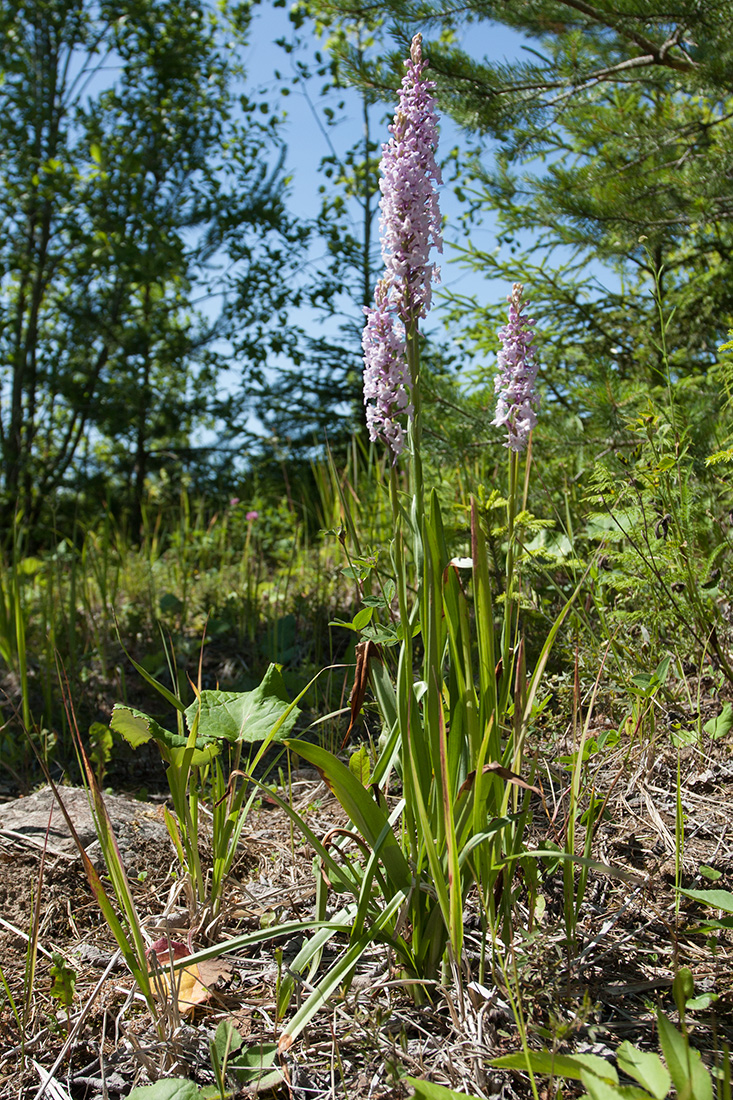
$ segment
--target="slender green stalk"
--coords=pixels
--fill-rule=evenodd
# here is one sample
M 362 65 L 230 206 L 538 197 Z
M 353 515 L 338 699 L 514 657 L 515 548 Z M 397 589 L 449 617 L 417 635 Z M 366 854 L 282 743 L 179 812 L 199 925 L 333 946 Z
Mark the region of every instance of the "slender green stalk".
M 504 626 L 502 640 L 502 650 L 503 668 L 507 683 L 511 682 L 509 671 L 511 667 L 511 656 L 513 641 L 513 624 L 517 597 L 514 574 L 515 560 L 515 523 L 517 508 L 519 453 L 509 450 L 509 467 L 507 513 L 507 548 L 505 568 L 505 589 Z
M 412 386 L 412 400 L 414 411 L 409 427 L 412 445 L 410 465 L 413 477 L 413 521 L 417 538 L 421 536 L 424 511 L 424 489 L 421 450 L 422 426 L 422 407 L 420 350 L 417 320 L 414 320 L 408 328 L 406 336 L 406 354 Z

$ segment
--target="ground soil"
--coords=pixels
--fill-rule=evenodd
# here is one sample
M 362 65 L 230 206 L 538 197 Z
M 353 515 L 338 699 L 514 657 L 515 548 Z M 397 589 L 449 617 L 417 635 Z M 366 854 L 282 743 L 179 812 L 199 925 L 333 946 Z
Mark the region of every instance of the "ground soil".
M 710 994 L 710 1004 L 688 1015 L 692 1039 L 709 1065 L 733 1039 L 732 941 L 726 928 L 698 931 L 705 918 L 719 915 L 686 899 L 675 906 L 676 751 L 630 750 L 606 752 L 593 780 L 606 805 L 592 842 L 593 859 L 573 952 L 566 946 L 561 870 L 543 876 L 539 892 L 544 900 L 530 923 L 528 894 L 517 903 L 516 972 L 509 989 L 500 969 L 480 971 L 481 927 L 473 904 L 466 909 L 466 967 L 460 982 L 434 987 L 423 1005 L 409 997 L 386 947 L 365 954 L 348 989 L 342 989 L 278 1062 L 282 1077 L 276 1092 L 293 1100 L 315 1097 L 407 1097 L 407 1075 L 486 1097 L 527 1097 L 528 1085 L 521 1075 L 491 1069 L 489 1060 L 520 1047 L 510 1000 L 519 996 L 533 1047 L 554 1044 L 558 1050 L 595 1052 L 609 1058 L 624 1038 L 656 1050 L 656 1008 L 678 1020 L 670 986 L 680 965 L 691 969 L 697 995 Z M 274 1042 L 283 1030 L 275 1009 L 278 983 L 302 941 L 285 942 L 281 959 L 270 942 L 226 955 L 226 964 L 207 972 L 208 997 L 170 1026 L 165 1043 L 155 1034 L 147 1007 L 134 998 L 131 979 L 90 891 L 81 861 L 57 810 L 46 841 L 51 796 L 43 790 L 32 797 L 0 804 L 0 964 L 24 1027 L 21 1037 L 6 995 L 0 1001 L 0 1098 L 38 1096 L 42 1084 L 50 1100 L 115 1100 L 160 1075 L 187 1077 L 204 1087 L 214 1082 L 207 1044 L 221 1020 L 230 1019 L 248 1046 Z M 139 804 L 130 796 L 109 799 L 136 903 L 150 942 L 164 934 L 198 948 L 278 921 L 310 918 L 316 896 L 311 852 L 283 812 L 265 802 L 251 814 L 228 890 L 222 919 L 213 928 L 192 930 L 175 853 L 163 825 L 163 799 Z M 727 743 L 684 748 L 679 759 L 685 830 L 682 876 L 684 887 L 733 889 L 733 757 Z M 530 846 L 562 841 L 569 775 L 549 759 L 540 768 L 545 805 L 536 799 Z M 300 772 L 293 783 L 292 799 L 317 835 L 345 822 L 342 811 L 316 775 Z M 104 870 L 82 794 L 63 788 L 61 794 L 73 807 L 80 838 L 99 868 Z M 52 994 L 53 953 L 61 957 L 77 976 L 69 1013 Z M 27 937 L 38 903 L 38 963 L 27 985 Z M 76 1036 L 61 1059 L 70 1028 Z

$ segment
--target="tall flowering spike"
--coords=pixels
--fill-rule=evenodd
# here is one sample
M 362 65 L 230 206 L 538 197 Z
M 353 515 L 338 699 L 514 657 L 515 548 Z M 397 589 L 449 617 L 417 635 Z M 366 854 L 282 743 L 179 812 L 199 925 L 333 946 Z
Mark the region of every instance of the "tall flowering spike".
M 517 453 L 526 449 L 530 434 L 537 421 L 536 411 L 540 402 L 536 389 L 538 366 L 535 359 L 537 350 L 532 346 L 535 321 L 522 313 L 531 303 L 523 301 L 523 285 L 516 282 L 506 300 L 510 303 L 508 323 L 499 331 L 498 336 L 502 346 L 497 355 L 499 371 L 495 379 L 495 390 L 498 395 L 496 415 L 492 423 L 496 426 L 506 426 L 508 433 L 506 446 Z
M 410 55 L 399 96 L 399 106 L 390 130 L 392 137 L 383 148 L 380 188 L 382 192 L 380 221 L 385 272 L 394 289 L 393 297 L 401 320 L 406 325 L 427 314 L 431 301 L 431 285 L 437 274 L 436 266 L 428 262 L 432 245 L 442 252 L 441 222 L 436 185 L 443 182 L 435 157 L 438 142 L 437 121 L 431 92 L 435 85 L 423 77 L 428 64 L 422 57 L 422 35 L 413 37 Z
M 422 35 L 415 35 L 399 95 L 399 106 L 390 129 L 391 139 L 383 147 L 380 188 L 382 192 L 380 225 L 385 273 L 375 289 L 375 306 L 364 309 L 367 318 L 362 343 L 364 354 L 364 396 L 370 439 L 384 438 L 396 458 L 404 447 L 404 426 L 395 417 L 412 417 L 411 389 L 412 383 L 406 359 L 406 332 L 416 330 L 418 319 L 425 317 L 430 307 L 432 283 L 438 279 L 437 267 L 428 261 L 432 246 L 442 251 L 441 225 L 436 186 L 443 181 L 434 155 L 437 147 L 437 118 L 431 93 L 435 85 L 423 77 L 428 64 L 422 57 Z

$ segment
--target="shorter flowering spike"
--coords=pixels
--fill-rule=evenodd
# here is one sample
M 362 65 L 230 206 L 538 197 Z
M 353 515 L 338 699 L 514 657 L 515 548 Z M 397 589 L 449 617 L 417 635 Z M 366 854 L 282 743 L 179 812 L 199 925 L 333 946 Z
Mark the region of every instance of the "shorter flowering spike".
M 535 319 L 524 316 L 523 311 L 530 303 L 523 301 L 523 285 L 516 282 L 506 300 L 510 303 L 508 324 L 499 331 L 498 336 L 502 346 L 497 355 L 499 371 L 495 379 L 495 390 L 498 396 L 496 414 L 492 425 L 507 427 L 508 434 L 506 446 L 517 453 L 526 449 L 530 433 L 536 424 L 539 399 L 536 389 L 538 366 L 535 360 L 536 350 L 533 345 Z
M 382 435 L 396 458 L 404 447 L 404 429 L 395 417 L 401 414 L 412 415 L 411 382 L 405 356 L 404 328 L 389 309 L 389 282 L 385 277 L 377 285 L 375 292 L 375 306 L 364 310 L 367 318 L 362 338 L 365 365 L 364 374 L 364 400 L 367 405 L 366 416 L 370 439 L 375 442 Z

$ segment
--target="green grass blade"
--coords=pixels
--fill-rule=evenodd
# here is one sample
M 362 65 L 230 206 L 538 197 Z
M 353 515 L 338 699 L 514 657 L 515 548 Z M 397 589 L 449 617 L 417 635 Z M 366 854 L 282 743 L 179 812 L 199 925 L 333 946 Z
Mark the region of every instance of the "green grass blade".
M 282 1017 L 289 1004 L 294 986 L 297 979 L 307 967 L 320 957 L 325 946 L 339 931 L 339 927 L 324 927 L 318 929 L 312 937 L 306 942 L 288 967 L 288 971 L 283 978 L 278 994 L 278 1018 Z M 350 904 L 335 914 L 331 924 L 341 924 L 343 931 L 353 921 L 356 905 Z M 312 968 L 309 977 L 313 974 Z
M 334 859 L 305 821 L 291 806 L 274 791 L 252 776 L 248 776 L 249 780 L 262 790 L 267 793 L 268 798 L 272 799 L 279 808 L 283 810 L 297 826 L 311 845 L 326 869 L 333 885 L 352 892 L 356 898 L 360 894 L 361 882 L 350 875 L 347 869 L 338 863 Z
M 286 1052 L 303 1029 L 325 1004 L 338 987 L 347 981 L 364 951 L 377 940 L 398 913 L 406 898 L 405 894 L 397 893 L 372 926 L 350 946 L 343 955 L 319 982 L 315 990 L 296 1013 L 280 1036 L 278 1047 L 280 1053 Z
M 125 647 L 121 639 L 118 626 L 116 627 L 117 639 L 125 655 L 128 659 L 139 675 L 176 709 L 181 714 L 185 712 L 186 706 L 177 696 L 166 687 L 154 678 L 144 667 L 134 660 Z

